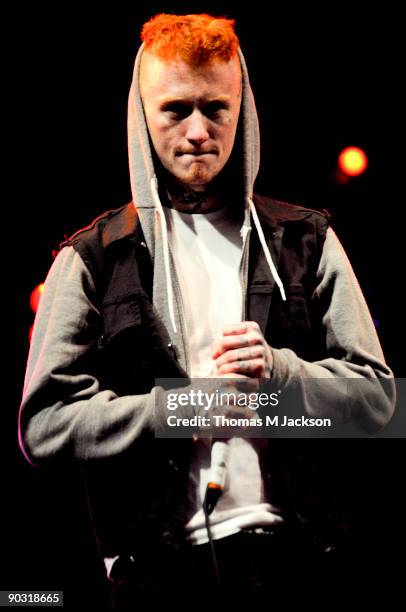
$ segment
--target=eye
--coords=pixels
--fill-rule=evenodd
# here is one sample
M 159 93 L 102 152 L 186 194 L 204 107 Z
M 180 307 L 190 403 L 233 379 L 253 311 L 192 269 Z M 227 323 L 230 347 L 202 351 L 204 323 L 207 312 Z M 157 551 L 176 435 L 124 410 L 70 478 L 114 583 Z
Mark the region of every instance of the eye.
M 165 105 L 162 110 L 165 112 L 169 112 L 174 118 L 178 119 L 182 119 L 186 117 L 190 114 L 191 110 L 190 106 L 186 104 L 178 102 L 172 102 Z
M 225 110 L 227 108 L 225 104 L 226 103 L 215 101 L 205 105 L 203 111 L 206 116 L 211 119 L 215 119 L 219 117 L 221 115 L 221 111 Z

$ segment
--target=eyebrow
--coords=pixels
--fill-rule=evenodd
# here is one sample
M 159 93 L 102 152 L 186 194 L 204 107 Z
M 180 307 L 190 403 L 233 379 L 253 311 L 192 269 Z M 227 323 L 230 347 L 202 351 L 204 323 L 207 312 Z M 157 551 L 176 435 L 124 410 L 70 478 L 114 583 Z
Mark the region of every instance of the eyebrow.
M 195 102 L 191 98 L 173 97 L 169 96 L 165 96 L 159 100 L 159 105 L 162 107 L 173 104 L 177 104 L 186 105 L 192 104 Z M 205 105 L 216 103 L 229 104 L 231 100 L 231 96 L 218 96 L 213 98 L 207 99 L 200 99 L 198 103 L 202 103 Z

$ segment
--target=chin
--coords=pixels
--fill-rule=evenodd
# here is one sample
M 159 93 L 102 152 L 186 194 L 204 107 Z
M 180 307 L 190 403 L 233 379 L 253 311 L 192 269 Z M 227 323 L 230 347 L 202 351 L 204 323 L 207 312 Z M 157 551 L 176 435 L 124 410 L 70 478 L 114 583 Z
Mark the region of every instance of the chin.
M 193 171 L 178 177 L 183 183 L 187 185 L 193 189 L 204 189 L 207 184 L 213 180 L 217 173 L 212 172 L 208 172 L 205 168 L 200 167 L 193 169 Z

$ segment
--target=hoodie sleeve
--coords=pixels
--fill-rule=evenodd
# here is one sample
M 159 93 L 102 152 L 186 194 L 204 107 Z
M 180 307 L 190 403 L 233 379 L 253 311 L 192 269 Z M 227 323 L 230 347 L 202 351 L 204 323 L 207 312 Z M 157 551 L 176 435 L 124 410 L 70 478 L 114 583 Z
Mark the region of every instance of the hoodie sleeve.
M 104 458 L 121 453 L 129 447 L 145 428 L 154 429 L 157 415 L 155 408 L 157 387 L 147 394 L 118 397 L 112 390 L 102 390 L 94 373 L 94 359 L 101 326 L 101 316 L 96 304 L 93 280 L 81 257 L 71 246 L 67 246 L 58 254 L 48 274 L 35 321 L 25 378 L 22 402 L 19 417 L 19 443 L 26 457 L 33 464 L 64 457 L 82 459 Z
M 368 431 L 375 431 L 388 423 L 393 413 L 396 395 L 393 374 L 386 364 L 375 328 L 366 303 L 354 272 L 342 246 L 333 230 L 328 228 L 317 273 L 318 284 L 313 297 L 320 304 L 328 358 L 311 363 L 300 358 L 289 348 L 272 348 L 274 362 L 272 376 L 273 382 L 280 390 L 293 385 L 300 385 L 306 413 L 312 416 L 333 416 L 340 422 L 346 422 L 354 418 L 360 419 Z

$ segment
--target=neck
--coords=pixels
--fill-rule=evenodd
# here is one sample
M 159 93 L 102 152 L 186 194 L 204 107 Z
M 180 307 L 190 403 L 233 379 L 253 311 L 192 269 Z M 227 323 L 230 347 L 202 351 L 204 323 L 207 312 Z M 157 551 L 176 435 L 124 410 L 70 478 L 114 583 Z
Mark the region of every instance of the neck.
M 191 213 L 208 213 L 219 209 L 224 206 L 224 201 L 218 192 L 209 186 L 202 191 L 198 191 L 186 185 L 173 181 L 168 181 L 166 185 L 166 205 L 181 212 Z

